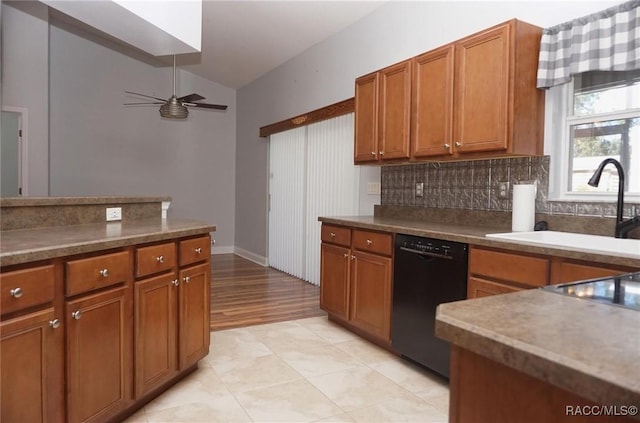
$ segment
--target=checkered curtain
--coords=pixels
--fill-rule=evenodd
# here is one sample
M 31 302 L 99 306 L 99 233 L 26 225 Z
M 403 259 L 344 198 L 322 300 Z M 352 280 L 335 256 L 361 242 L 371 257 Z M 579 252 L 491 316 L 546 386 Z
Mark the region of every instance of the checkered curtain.
M 640 69 L 640 0 L 633 0 L 591 15 L 545 29 L 542 34 L 537 81 L 537 88 L 547 88 L 568 82 L 573 75 L 589 71 L 622 71 Z

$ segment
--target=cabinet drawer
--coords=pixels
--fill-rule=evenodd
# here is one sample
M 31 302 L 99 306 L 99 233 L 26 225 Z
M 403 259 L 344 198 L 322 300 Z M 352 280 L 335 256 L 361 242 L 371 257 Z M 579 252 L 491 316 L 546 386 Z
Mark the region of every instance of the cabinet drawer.
M 392 256 L 393 240 L 392 234 L 368 231 L 355 229 L 353 233 L 353 248 L 358 250 L 363 251 Z
M 554 261 L 551 268 L 551 283 L 554 284 L 590 279 L 601 278 L 637 271 L 636 269 L 628 268 L 612 268 L 601 266 L 594 264 L 566 261 Z
M 48 265 L 39 267 L 9 272 L 0 274 L 0 284 L 1 310 L 3 315 L 35 306 L 48 303 L 52 301 L 54 297 L 54 265 Z
M 469 273 L 476 275 L 480 275 L 491 278 L 532 286 L 543 286 L 548 284 L 549 276 L 549 260 L 545 258 L 488 250 L 471 247 L 469 255 Z
M 321 230 L 321 241 L 339 245 L 350 246 L 351 242 L 351 229 L 346 227 L 336 226 L 331 225 L 323 224 Z
M 121 252 L 67 262 L 66 267 L 66 296 L 71 296 L 109 286 L 124 282 L 130 278 L 129 253 L 125 251 Z
M 515 292 L 522 290 L 522 288 L 485 280 L 469 276 L 467 290 L 467 298 L 470 299 Z
M 136 277 L 139 277 L 164 271 L 169 270 L 175 267 L 177 262 L 176 257 L 176 246 L 174 242 L 139 248 L 136 251 Z
M 198 238 L 180 241 L 179 244 L 179 264 L 182 266 L 208 259 L 210 256 L 210 237 L 208 236 Z

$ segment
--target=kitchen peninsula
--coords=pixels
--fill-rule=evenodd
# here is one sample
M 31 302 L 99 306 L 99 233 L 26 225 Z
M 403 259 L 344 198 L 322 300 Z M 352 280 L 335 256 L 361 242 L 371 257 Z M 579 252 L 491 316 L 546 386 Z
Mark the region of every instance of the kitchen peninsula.
M 1 421 L 102 421 L 126 416 L 197 368 L 198 361 L 209 352 L 210 310 L 210 233 L 216 229 L 214 225 L 186 219 L 167 218 L 162 206 L 169 204 L 169 197 L 75 197 L 69 198 L 32 198 L 0 199 L 2 226 L 0 250 L 1 338 L 1 385 L 12 389 L 2 389 Z M 120 208 L 121 221 L 105 222 L 106 208 Z

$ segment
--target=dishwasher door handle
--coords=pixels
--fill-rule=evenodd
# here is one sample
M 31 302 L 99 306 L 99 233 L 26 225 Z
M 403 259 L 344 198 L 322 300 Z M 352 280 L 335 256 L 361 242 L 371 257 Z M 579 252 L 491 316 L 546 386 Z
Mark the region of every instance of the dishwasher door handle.
M 418 250 L 405 247 L 400 247 L 399 246 L 400 250 L 411 253 L 426 257 L 440 258 L 442 259 L 451 260 L 454 258 L 450 256 L 433 253 Z

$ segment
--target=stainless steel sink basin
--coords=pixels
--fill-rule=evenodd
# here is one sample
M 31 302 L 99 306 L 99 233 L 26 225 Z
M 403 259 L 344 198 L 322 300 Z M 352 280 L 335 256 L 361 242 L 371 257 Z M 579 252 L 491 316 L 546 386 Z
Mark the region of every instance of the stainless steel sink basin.
M 555 231 L 533 231 L 531 232 L 518 232 L 487 234 L 486 237 L 535 245 L 543 245 L 551 247 L 560 247 L 569 248 L 581 251 L 604 254 L 612 254 L 631 258 L 640 259 L 640 240 L 636 239 L 622 239 L 611 237 Z

